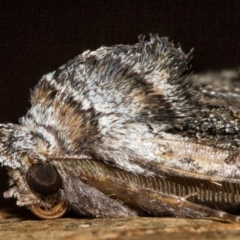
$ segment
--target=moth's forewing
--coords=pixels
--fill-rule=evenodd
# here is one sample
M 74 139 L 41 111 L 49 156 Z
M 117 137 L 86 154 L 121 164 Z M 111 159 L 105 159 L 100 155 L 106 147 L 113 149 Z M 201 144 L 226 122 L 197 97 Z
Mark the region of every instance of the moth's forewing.
M 194 143 L 189 141 L 181 141 L 164 139 L 150 140 L 145 139 L 144 141 L 149 142 L 155 147 L 155 161 L 145 162 L 145 166 L 155 172 L 156 176 L 158 174 L 165 173 L 172 174 L 178 176 L 189 177 L 193 177 L 199 179 L 204 179 L 212 181 L 219 182 L 225 181 L 235 183 L 240 183 L 240 173 L 239 169 L 240 165 L 240 155 L 236 152 L 222 149 L 201 144 Z M 138 164 L 141 164 L 140 160 Z

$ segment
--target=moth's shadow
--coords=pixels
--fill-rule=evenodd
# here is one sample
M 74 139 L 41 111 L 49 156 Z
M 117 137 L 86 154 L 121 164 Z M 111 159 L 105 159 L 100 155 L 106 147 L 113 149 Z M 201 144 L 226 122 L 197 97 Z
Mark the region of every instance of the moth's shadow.
M 14 205 L 12 206 L 5 207 L 0 209 L 0 218 L 3 219 L 9 219 L 24 220 L 37 220 L 38 218 L 27 209 L 23 207 L 19 207 Z

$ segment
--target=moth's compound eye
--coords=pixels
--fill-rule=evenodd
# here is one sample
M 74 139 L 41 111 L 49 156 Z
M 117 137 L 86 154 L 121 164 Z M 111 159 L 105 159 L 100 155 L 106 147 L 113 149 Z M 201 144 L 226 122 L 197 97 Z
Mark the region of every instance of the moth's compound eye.
M 48 163 L 38 163 L 33 165 L 28 169 L 28 170 L 26 174 L 26 178 L 29 188 L 35 192 L 42 195 L 47 195 L 52 194 L 58 191 L 62 186 L 62 179 L 56 167 Z

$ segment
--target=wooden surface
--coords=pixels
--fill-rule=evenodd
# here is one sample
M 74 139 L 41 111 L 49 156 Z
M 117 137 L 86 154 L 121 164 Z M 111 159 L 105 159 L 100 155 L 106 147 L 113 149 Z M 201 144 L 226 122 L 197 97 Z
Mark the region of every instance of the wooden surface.
M 0 209 L 0 239 L 20 239 L 46 239 L 50 240 L 55 239 L 69 240 L 82 239 L 148 239 L 174 240 L 177 239 L 200 240 L 198 239 L 236 240 L 240 238 L 240 224 L 234 223 L 227 223 L 211 220 L 168 218 L 152 218 L 152 217 L 120 219 L 82 219 L 71 216 L 55 220 L 39 220 L 26 210 L 22 208 L 10 208 L 6 209 Z

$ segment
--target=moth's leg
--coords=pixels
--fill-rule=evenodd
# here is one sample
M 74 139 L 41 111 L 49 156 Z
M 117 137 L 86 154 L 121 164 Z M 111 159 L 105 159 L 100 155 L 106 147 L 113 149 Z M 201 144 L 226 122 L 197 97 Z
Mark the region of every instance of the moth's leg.
M 122 202 L 111 198 L 110 196 L 105 194 L 101 192 L 97 189 L 93 187 L 87 182 L 85 183 L 78 178 L 74 173 L 69 172 L 68 176 L 65 180 L 64 193 L 62 197 L 63 201 L 76 213 L 81 215 L 100 218 L 104 217 L 111 218 L 117 218 L 134 216 L 138 215 L 138 211 L 130 208 L 122 203 Z
M 176 214 L 177 218 L 179 216 L 181 216 L 180 210 L 181 208 L 181 203 L 182 199 L 185 199 L 186 200 L 193 197 L 197 196 L 199 193 L 199 192 L 198 188 L 196 192 L 194 192 L 190 193 L 184 196 L 185 197 L 180 197 L 178 201 L 179 203 L 176 207 Z
M 158 201 L 161 201 L 161 205 L 163 202 L 167 208 L 171 208 L 171 207 L 175 208 L 175 216 L 180 217 L 204 218 L 220 219 L 228 221 L 231 221 L 240 222 L 240 216 L 233 215 L 222 211 L 210 208 L 209 207 L 194 203 L 189 201 L 188 199 L 197 195 L 199 193 L 197 192 L 188 195 L 184 197 L 173 196 L 171 195 L 165 196 L 163 193 L 162 196 L 158 196 Z
M 140 208 L 146 211 L 150 214 L 157 216 L 166 216 L 168 215 L 180 217 L 201 218 L 205 218 L 220 219 L 228 221 L 233 221 L 240 222 L 240 216 L 232 215 L 222 211 L 217 210 L 198 204 L 189 201 L 190 198 L 198 195 L 198 191 L 185 196 L 186 197 L 181 197 L 173 195 L 169 195 L 164 193 L 152 191 L 147 189 L 143 190 L 138 189 L 137 193 L 133 191 L 129 192 L 125 192 L 125 196 L 126 196 Z M 127 204 L 127 201 L 124 203 Z
M 188 209 L 193 212 L 205 215 L 209 218 L 226 220 L 227 221 L 231 221 L 240 222 L 240 216 L 233 215 L 223 211 L 210 208 L 209 207 L 198 204 L 193 203 L 189 201 L 185 198 L 180 198 L 180 208 Z

